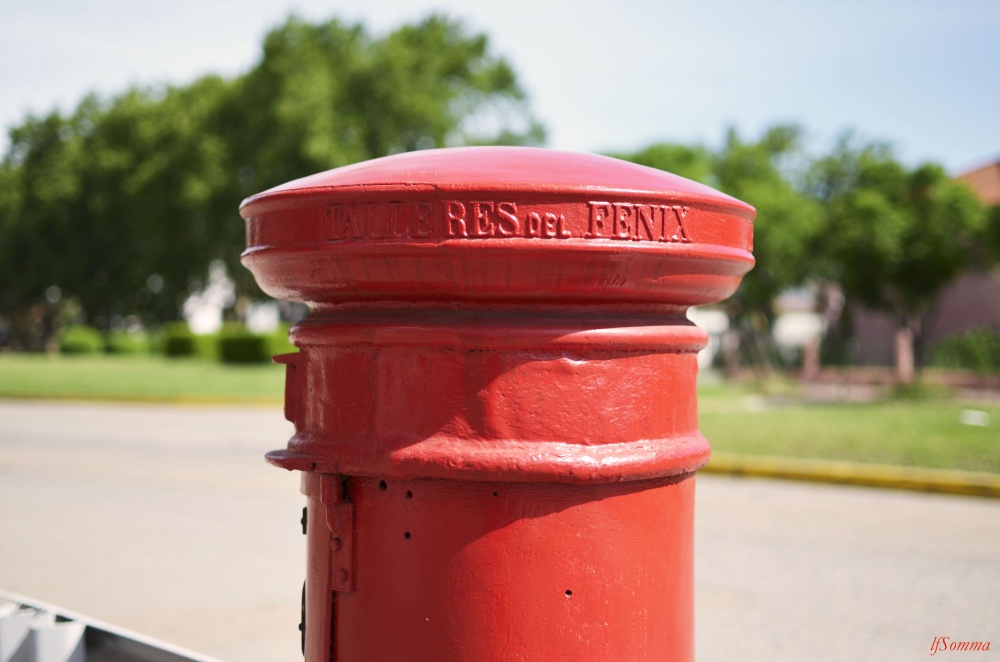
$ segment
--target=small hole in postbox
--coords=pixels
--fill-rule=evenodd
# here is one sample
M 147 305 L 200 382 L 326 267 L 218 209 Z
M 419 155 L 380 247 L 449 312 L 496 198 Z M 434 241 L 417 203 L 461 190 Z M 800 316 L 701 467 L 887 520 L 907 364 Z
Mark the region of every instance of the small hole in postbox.
M 411 532 L 407 531 L 405 532 L 404 533 L 404 538 L 406 539 L 410 539 L 411 537 Z
M 383 491 L 387 490 L 387 485 L 386 481 L 382 480 L 380 480 L 378 485 L 379 489 L 379 490 Z
M 573 593 L 572 590 L 567 589 L 565 592 L 565 596 L 568 598 L 572 597 Z
M 413 497 L 413 492 L 408 490 L 406 493 L 406 498 L 408 499 L 412 499 Z
M 494 497 L 498 497 L 499 496 L 499 492 L 495 490 L 495 491 L 492 492 L 492 494 Z

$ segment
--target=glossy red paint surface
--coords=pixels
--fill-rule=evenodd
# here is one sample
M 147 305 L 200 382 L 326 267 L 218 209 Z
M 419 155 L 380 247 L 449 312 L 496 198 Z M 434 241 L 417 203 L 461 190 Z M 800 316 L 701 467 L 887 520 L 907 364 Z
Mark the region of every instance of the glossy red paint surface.
M 247 249 L 243 259 L 265 291 L 276 297 L 327 304 L 370 300 L 579 303 L 657 303 L 687 306 L 720 300 L 733 292 L 741 276 L 752 267 L 752 207 L 703 186 L 670 174 L 605 157 L 525 148 L 440 149 L 399 155 L 307 177 L 249 198 L 240 209 L 247 222 Z
M 431 151 L 395 156 L 308 177 L 253 197 L 244 203 L 248 245 L 243 261 L 271 295 L 309 302 L 312 313 L 291 332 L 300 353 L 279 358 L 287 365 L 286 414 L 297 429 L 287 448 L 267 456 L 276 465 L 301 471 L 309 506 L 306 638 L 306 662 L 381 660 L 691 660 L 692 651 L 692 555 L 693 473 L 708 460 L 709 446 L 697 430 L 696 354 L 707 338 L 684 318 L 685 307 L 723 299 L 752 265 L 752 209 L 738 201 L 678 177 L 603 157 L 521 148 L 483 148 Z

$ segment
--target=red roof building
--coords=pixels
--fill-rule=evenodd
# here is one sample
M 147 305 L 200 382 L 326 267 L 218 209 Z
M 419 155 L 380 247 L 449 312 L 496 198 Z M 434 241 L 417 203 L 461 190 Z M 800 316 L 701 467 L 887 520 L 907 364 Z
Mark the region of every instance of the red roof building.
M 977 194 L 984 204 L 991 206 L 1000 206 L 1000 160 L 960 175 L 956 179 L 966 182 Z

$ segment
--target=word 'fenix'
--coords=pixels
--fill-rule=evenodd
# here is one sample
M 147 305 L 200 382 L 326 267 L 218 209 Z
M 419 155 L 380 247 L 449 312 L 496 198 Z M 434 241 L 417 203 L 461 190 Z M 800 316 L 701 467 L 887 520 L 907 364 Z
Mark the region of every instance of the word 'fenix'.
M 572 213 L 556 213 L 540 207 L 505 201 L 468 201 L 447 200 L 437 203 L 406 203 L 334 205 L 325 209 L 331 239 L 349 239 L 466 238 L 470 239 L 511 238 L 569 239 L 574 238 L 688 243 L 692 241 L 685 223 L 688 208 L 680 205 L 661 205 L 592 201 Z
M 590 210 L 588 236 L 595 237 L 609 236 L 613 239 L 650 240 L 665 242 L 692 242 L 683 223 L 687 212 L 687 207 L 676 205 L 647 205 L 619 203 L 589 202 Z

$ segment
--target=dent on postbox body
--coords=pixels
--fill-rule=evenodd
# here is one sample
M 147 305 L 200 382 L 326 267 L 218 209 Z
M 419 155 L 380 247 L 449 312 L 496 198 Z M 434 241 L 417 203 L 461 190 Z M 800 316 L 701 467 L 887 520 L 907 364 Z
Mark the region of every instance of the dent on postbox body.
M 692 660 L 693 473 L 707 461 L 710 448 L 697 429 L 696 356 L 707 336 L 685 318 L 686 308 L 726 299 L 752 265 L 752 207 L 701 185 L 663 172 L 604 157 L 527 148 L 467 148 L 423 151 L 383 158 L 296 180 L 251 198 L 240 209 L 248 225 L 244 263 L 271 296 L 309 303 L 310 314 L 291 330 L 298 353 L 276 358 L 287 365 L 286 415 L 296 426 L 287 448 L 267 455 L 274 465 L 303 472 L 308 542 L 303 643 L 307 661 Z

